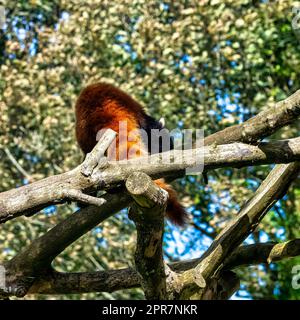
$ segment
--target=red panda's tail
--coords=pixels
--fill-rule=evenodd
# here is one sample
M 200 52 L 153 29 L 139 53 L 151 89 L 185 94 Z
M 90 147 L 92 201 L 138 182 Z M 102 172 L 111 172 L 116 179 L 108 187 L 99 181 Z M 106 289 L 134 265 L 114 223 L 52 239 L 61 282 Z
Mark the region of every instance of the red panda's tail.
M 169 196 L 169 197 L 166 210 L 166 214 L 167 218 L 171 220 L 174 224 L 181 226 L 183 226 L 187 220 L 188 215 L 187 214 L 185 210 L 179 202 L 178 200 L 176 191 L 169 185 L 165 183 L 164 179 L 158 179 L 160 180 L 155 180 L 155 183 L 160 187 L 168 192 Z

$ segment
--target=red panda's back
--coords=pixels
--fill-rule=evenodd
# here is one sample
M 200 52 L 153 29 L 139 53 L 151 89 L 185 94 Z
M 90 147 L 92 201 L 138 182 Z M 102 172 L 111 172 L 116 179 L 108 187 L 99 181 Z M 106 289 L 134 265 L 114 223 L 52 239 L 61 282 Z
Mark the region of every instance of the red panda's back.
M 110 128 L 118 132 L 119 124 L 120 121 L 126 121 L 128 126 L 128 131 L 141 127 L 140 123 L 143 122 L 146 115 L 141 105 L 124 92 L 110 84 L 102 83 L 97 83 L 88 86 L 81 92 L 75 106 L 76 112 L 76 137 L 79 145 L 85 154 L 91 151 L 96 143 L 96 136 L 98 131 L 105 128 Z

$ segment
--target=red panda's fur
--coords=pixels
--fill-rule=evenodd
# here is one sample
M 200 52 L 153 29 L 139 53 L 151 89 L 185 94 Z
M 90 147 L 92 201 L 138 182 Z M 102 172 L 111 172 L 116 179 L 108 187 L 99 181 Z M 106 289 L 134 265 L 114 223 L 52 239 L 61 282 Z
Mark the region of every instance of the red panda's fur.
M 99 130 L 109 128 L 119 133 L 119 121 L 127 121 L 127 134 L 133 130 L 152 127 L 154 123 L 157 129 L 158 122 L 147 115 L 141 105 L 124 92 L 117 88 L 109 84 L 103 83 L 97 83 L 88 86 L 81 92 L 76 104 L 76 137 L 80 147 L 85 154 L 91 151 L 97 142 L 96 137 Z M 166 211 L 167 216 L 174 224 L 183 225 L 186 219 L 187 215 L 185 211 L 178 201 L 176 193 L 172 187 L 165 183 L 164 179 L 160 179 L 155 181 L 158 185 L 169 193 L 169 198 Z M 119 144 L 119 137 L 116 138 L 116 151 L 117 155 L 116 160 L 121 160 L 126 157 L 131 158 L 127 153 L 128 149 L 136 148 L 135 156 L 140 156 L 149 152 L 143 145 L 141 137 L 137 134 L 133 139 L 127 140 L 126 150 L 121 149 L 125 147 Z M 123 154 L 123 158 L 117 156 Z

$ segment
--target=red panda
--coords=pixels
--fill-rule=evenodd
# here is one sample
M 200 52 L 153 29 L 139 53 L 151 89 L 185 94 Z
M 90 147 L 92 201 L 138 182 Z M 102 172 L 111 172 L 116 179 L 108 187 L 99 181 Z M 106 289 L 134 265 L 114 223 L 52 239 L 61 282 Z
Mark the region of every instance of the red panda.
M 116 142 L 116 160 L 122 160 L 133 156 L 128 154 L 128 150 L 136 149 L 134 153 L 135 158 L 151 151 L 151 144 L 150 135 L 151 129 L 163 129 L 162 124 L 146 114 L 142 106 L 127 94 L 112 85 L 104 83 L 97 83 L 88 86 L 81 92 L 77 100 L 75 108 L 76 114 L 76 136 L 78 143 L 84 154 L 89 153 L 97 143 L 96 138 L 98 132 L 102 129 L 110 128 L 118 133 L 120 121 L 126 121 L 127 127 L 127 134 L 133 131 L 138 133 L 138 129 L 144 129 L 148 136 L 148 151 L 143 143 L 142 137 L 138 134 L 124 145 L 122 145 L 122 141 L 117 135 Z M 177 200 L 177 195 L 173 188 L 164 181 L 164 179 L 160 179 L 155 181 L 157 185 L 166 190 L 169 194 L 169 198 L 166 210 L 166 216 L 174 223 L 178 225 L 183 225 L 188 215 Z

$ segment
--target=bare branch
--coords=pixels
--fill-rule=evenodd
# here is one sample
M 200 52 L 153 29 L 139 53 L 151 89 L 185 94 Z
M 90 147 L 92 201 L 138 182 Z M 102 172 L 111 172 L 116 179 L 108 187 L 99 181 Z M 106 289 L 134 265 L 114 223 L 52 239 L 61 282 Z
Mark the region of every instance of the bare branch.
M 161 189 L 152 181 L 150 177 L 143 173 L 138 172 L 129 176 L 126 182 L 126 188 L 135 200 L 135 204 L 130 207 L 130 217 L 135 223 L 137 231 L 137 242 L 135 256 L 135 260 L 136 268 L 142 279 L 141 282 L 146 299 L 166 299 L 166 278 L 162 250 L 162 244 L 164 224 L 164 215 L 168 194 L 165 190 Z
M 285 163 L 300 160 L 300 138 L 266 143 L 262 143 L 258 146 L 249 145 L 238 143 L 226 145 L 212 146 L 191 150 L 182 151 L 174 150 L 161 154 L 155 154 L 148 157 L 144 157 L 123 161 L 113 162 L 109 162 L 105 168 L 99 167 L 95 168 L 89 178 L 82 175 L 80 166 L 73 170 L 59 175 L 50 177 L 19 188 L 4 192 L 0 194 L 0 223 L 21 215 L 35 212 L 51 204 L 62 203 L 67 200 L 65 196 L 67 190 L 71 189 L 84 191 L 92 189 L 109 189 L 124 183 L 131 173 L 138 171 L 146 173 L 153 178 L 182 176 L 187 168 L 191 168 L 199 165 L 199 160 L 203 161 L 204 156 L 205 170 L 226 167 L 237 167 L 275 163 Z M 165 159 L 170 159 L 170 163 L 165 163 Z
M 46 274 L 37 279 L 27 294 L 32 294 L 36 293 L 43 294 L 66 294 L 77 293 L 100 292 L 113 292 L 118 290 L 134 288 L 140 286 L 140 277 L 134 269 L 127 268 L 127 269 L 101 271 L 94 272 L 72 273 L 63 273 L 52 270 Z
M 116 132 L 110 129 L 106 129 L 105 132 L 103 132 L 101 137 L 96 145 L 92 151 L 92 152 L 87 154 L 85 159 L 81 167 L 81 173 L 86 176 L 90 176 L 95 168 L 100 164 L 100 168 L 103 168 L 106 164 L 106 160 L 104 157 L 104 155 L 107 150 L 115 138 L 116 136 Z M 103 157 L 105 161 L 100 161 Z
M 54 258 L 64 250 L 68 246 L 88 231 L 116 212 L 129 205 L 131 201 L 130 196 L 125 192 L 122 194 L 107 194 L 103 196 L 104 202 L 101 207 L 89 206 L 70 216 L 66 219 L 58 224 L 46 233 L 32 242 L 29 246 L 19 253 L 11 260 L 4 264 L 7 273 L 6 277 L 7 285 L 14 288 L 12 293 L 21 296 L 25 295 L 31 286 L 35 278 L 42 274 L 50 268 L 50 265 Z M 24 284 L 24 279 L 31 279 L 32 282 L 29 281 Z
M 28 293 L 53 294 L 84 293 L 91 292 L 111 292 L 119 290 L 140 287 L 140 276 L 135 269 L 127 268 L 125 269 L 101 271 L 81 273 L 61 273 L 51 270 L 45 274 L 37 278 Z M 225 259 L 223 270 L 228 270 L 245 265 L 253 265 L 280 261 L 291 257 L 300 256 L 300 238 L 282 243 L 261 243 L 250 245 L 241 246 L 236 249 L 229 258 Z M 232 293 L 236 291 L 237 287 L 237 283 L 234 275 L 231 276 L 222 272 L 219 283 L 223 289 L 212 292 L 208 290 L 204 298 L 208 299 L 208 295 L 212 294 L 216 300 L 216 295 L 223 299 L 230 297 Z M 176 275 L 193 268 L 201 261 L 201 257 L 196 259 L 189 260 L 168 264 L 172 271 L 173 270 Z M 211 287 L 215 287 L 215 282 Z M 227 293 L 227 297 L 223 296 Z
M 43 179 L 25 186 L 7 191 L 0 194 L 0 224 L 21 215 L 31 215 L 52 204 L 59 204 L 71 199 L 82 202 L 92 204 L 101 205 L 101 200 L 93 199 L 90 197 L 81 193 L 91 187 L 97 188 L 97 181 L 93 181 L 90 177 L 86 177 L 81 173 L 82 169 L 85 174 L 93 171 L 94 167 L 98 164 L 97 174 L 102 169 L 104 160 L 102 156 L 111 142 L 115 137 L 116 133 L 112 130 L 106 130 L 97 144 L 90 154 L 88 154 L 82 165 L 68 172 Z
M 266 137 L 269 136 L 281 128 L 296 121 L 300 114 L 300 89 L 292 95 L 284 100 L 277 103 L 272 107 L 267 108 L 254 117 L 241 124 L 229 127 L 207 137 L 204 142 L 205 145 L 231 143 L 235 142 L 254 143 L 261 140 Z
M 201 260 L 194 269 L 187 271 L 182 274 L 182 278 L 183 288 L 181 294 L 181 298 L 185 298 L 189 297 L 199 290 L 202 286 L 204 294 L 207 283 L 213 277 L 222 269 L 225 259 L 257 226 L 261 220 L 276 201 L 282 197 L 291 183 L 297 178 L 300 170 L 299 162 L 286 165 L 279 165 L 274 168 L 255 193 L 253 197 L 244 205 L 235 219 L 229 223 L 225 227 L 202 257 Z M 206 282 L 203 288 L 203 281 Z
M 142 171 L 154 178 L 181 176 L 187 168 L 195 167 L 204 154 L 205 170 L 223 167 L 238 167 L 274 163 L 285 163 L 300 160 L 300 138 L 274 142 L 262 143 L 258 146 L 237 143 L 216 146 L 221 143 L 241 141 L 253 143 L 273 133 L 279 128 L 294 121 L 300 114 L 300 90 L 287 99 L 275 105 L 274 109 L 265 111 L 241 125 L 228 128 L 205 139 L 205 144 L 214 146 L 182 152 L 177 150 L 144 158 L 108 163 L 104 155 L 106 150 L 115 137 L 115 133 L 111 130 L 106 131 L 92 152 L 87 157 L 82 165 L 69 172 L 42 180 L 23 187 L 5 192 L 0 194 L 0 223 L 21 215 L 33 213 L 50 204 L 62 203 L 69 199 L 94 204 L 98 206 L 84 209 L 64 221 L 36 240 L 10 261 L 5 264 L 8 284 L 13 288 L 12 293 L 18 296 L 23 296 L 43 278 L 50 283 L 55 283 L 55 277 L 66 280 L 69 276 L 50 271 L 51 261 L 71 243 L 107 217 L 131 203 L 129 195 L 105 195 L 101 200 L 82 193 L 91 189 L 108 189 L 121 184 L 127 179 L 127 186 L 136 201 L 132 212 L 138 231 L 138 241 L 136 259 L 137 268 L 142 276 L 142 285 L 146 292 L 146 297 L 160 299 L 166 297 L 166 287 L 161 245 L 163 228 L 163 210 L 165 202 L 164 194 L 159 188 L 154 186 L 150 178 L 146 176 L 149 182 L 145 189 L 130 175 L 137 171 Z M 220 296 L 214 288 L 223 278 L 225 265 L 230 266 L 226 259 L 233 251 L 254 229 L 269 209 L 286 191 L 292 181 L 298 176 L 300 166 L 298 162 L 290 164 L 278 166 L 273 170 L 251 199 L 241 210 L 238 216 L 223 230 L 200 260 L 196 266 L 179 274 L 172 271 L 175 276 L 174 297 L 188 298 L 195 294 L 202 298 L 206 296 Z M 298 250 L 294 244 L 275 245 L 269 253 L 267 262 L 297 254 Z M 136 286 L 137 277 L 132 270 L 124 269 L 121 273 L 131 272 L 132 283 L 112 285 L 111 289 Z M 239 258 L 241 263 L 243 256 L 237 249 L 232 257 Z M 232 281 L 226 290 L 228 294 L 237 282 Z M 74 279 L 82 279 L 88 274 L 72 275 Z M 168 154 L 171 161 L 167 165 L 164 161 Z M 85 280 L 93 282 L 94 273 Z M 40 282 L 37 290 L 42 290 Z M 266 245 L 263 252 L 268 252 Z M 178 164 L 178 159 L 184 160 Z M 247 257 L 252 255 L 250 250 Z
M 81 203 L 89 205 L 101 206 L 107 201 L 104 199 L 95 197 L 85 194 L 79 190 L 73 189 L 69 189 L 71 190 L 64 190 L 62 196 L 66 199 L 74 201 L 77 201 Z
M 240 246 L 235 249 L 231 255 L 224 260 L 223 270 L 228 270 L 245 265 L 267 264 L 267 263 L 280 261 L 281 260 L 294 257 L 300 255 L 300 239 L 295 239 L 282 243 L 275 243 L 271 242 L 263 243 L 258 243 L 250 245 L 246 245 Z M 198 258 L 182 261 L 175 262 L 170 265 L 171 269 L 179 273 L 194 268 L 201 262 L 202 258 Z
M 240 281 L 236 274 L 232 271 L 226 270 L 227 271 L 222 271 L 218 276 L 217 278 L 213 278 L 210 282 L 204 293 L 200 292 L 199 294 L 195 294 L 192 299 L 199 298 L 197 299 L 208 300 L 227 300 L 239 289 L 240 285 Z
M 8 148 L 4 148 L 4 150 L 7 156 L 11 162 L 22 175 L 30 182 L 34 181 L 33 180 L 32 176 L 28 174 L 15 158 L 12 154 Z
M 224 262 L 224 269 L 230 269 L 244 265 L 248 265 L 264 263 L 265 264 L 278 261 L 285 259 L 294 257 L 300 255 L 300 239 L 295 239 L 282 243 L 274 243 L 270 242 L 266 243 L 258 243 L 256 244 L 238 247 Z

